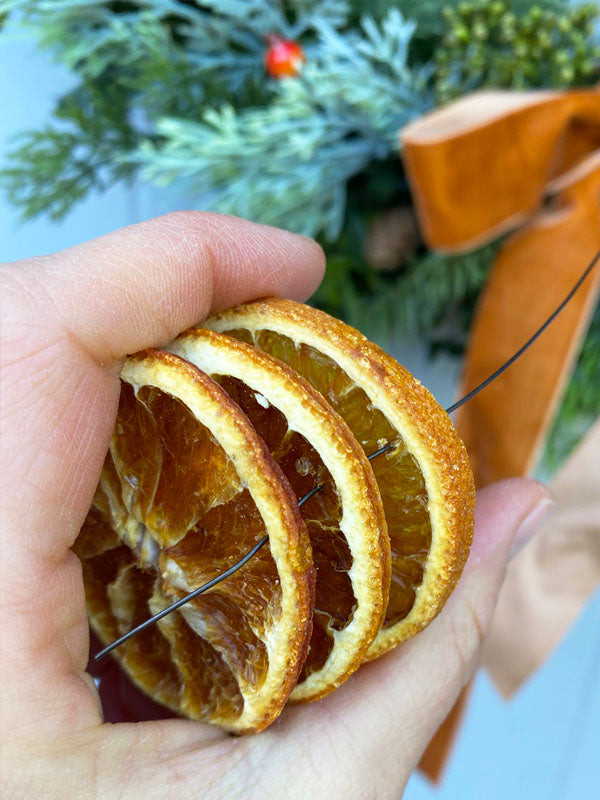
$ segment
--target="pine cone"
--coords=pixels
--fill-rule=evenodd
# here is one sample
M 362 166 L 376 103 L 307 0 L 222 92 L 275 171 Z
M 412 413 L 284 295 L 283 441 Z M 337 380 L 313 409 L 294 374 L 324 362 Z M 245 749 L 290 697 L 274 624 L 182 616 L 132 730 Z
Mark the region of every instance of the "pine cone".
M 363 245 L 363 253 L 368 263 L 373 269 L 384 272 L 397 269 L 416 248 L 419 241 L 419 230 L 413 209 L 408 206 L 391 208 L 379 214 L 373 221 L 369 229 Z

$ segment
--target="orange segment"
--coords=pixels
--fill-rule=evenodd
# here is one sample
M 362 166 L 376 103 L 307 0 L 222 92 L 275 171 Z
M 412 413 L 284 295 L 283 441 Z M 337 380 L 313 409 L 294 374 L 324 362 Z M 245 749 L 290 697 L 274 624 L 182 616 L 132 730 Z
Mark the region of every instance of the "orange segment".
M 383 621 L 388 595 L 390 568 L 390 550 L 382 504 L 372 470 L 363 452 L 346 425 L 315 390 L 285 365 L 262 352 L 226 336 L 203 329 L 191 329 L 170 344 L 168 349 L 199 367 L 221 385 L 242 409 L 270 450 L 299 499 L 320 483 L 324 488 L 303 504 L 300 510 L 310 535 L 317 575 L 313 630 L 308 655 L 298 683 L 291 697 L 296 701 L 313 700 L 326 694 L 345 680 L 362 662 Z M 245 531 L 236 530 L 235 536 L 245 537 Z
M 114 653 L 135 683 L 156 700 L 189 717 L 211 722 L 234 732 L 258 731 L 276 719 L 296 682 L 305 657 L 309 639 L 314 598 L 314 573 L 309 539 L 292 491 L 246 417 L 223 389 L 194 366 L 167 352 L 147 351 L 127 360 L 122 370 L 122 390 L 114 433 L 94 503 L 73 550 L 82 558 L 87 601 L 92 625 L 106 644 L 234 564 L 267 533 L 270 541 L 242 568 L 224 582 L 123 644 Z
M 392 567 L 390 596 L 384 623 L 367 656 L 377 656 L 425 627 L 439 612 L 458 579 L 467 556 L 473 529 L 474 485 L 466 453 L 448 417 L 425 388 L 389 356 L 355 330 L 317 310 L 288 300 L 268 299 L 220 313 L 205 323 L 205 327 L 227 334 L 274 355 L 311 383 L 343 419 L 368 455 L 391 440 L 397 444 L 394 450 L 371 461 L 384 507 L 391 545 Z

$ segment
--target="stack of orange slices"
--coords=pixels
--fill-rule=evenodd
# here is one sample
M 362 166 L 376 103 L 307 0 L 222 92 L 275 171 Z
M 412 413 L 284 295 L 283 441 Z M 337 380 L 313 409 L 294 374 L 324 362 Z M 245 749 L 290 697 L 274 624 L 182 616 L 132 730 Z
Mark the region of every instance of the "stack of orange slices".
M 151 697 L 180 714 L 239 733 L 259 731 L 276 719 L 286 703 L 316 700 L 339 686 L 366 660 L 377 657 L 424 628 L 439 612 L 462 572 L 473 532 L 474 487 L 467 455 L 448 418 L 427 390 L 394 360 L 352 328 L 313 308 L 286 300 L 268 299 L 233 308 L 182 334 L 164 350 L 148 350 L 127 359 L 122 372 L 122 390 L 115 428 L 94 502 L 74 548 L 82 560 L 90 622 L 102 641 L 109 643 L 145 619 L 231 567 L 266 534 L 269 542 L 236 573 L 113 651 L 132 680 Z M 298 501 L 315 486 L 322 487 L 298 508 Z M 389 443 L 390 448 L 369 462 L 368 456 Z

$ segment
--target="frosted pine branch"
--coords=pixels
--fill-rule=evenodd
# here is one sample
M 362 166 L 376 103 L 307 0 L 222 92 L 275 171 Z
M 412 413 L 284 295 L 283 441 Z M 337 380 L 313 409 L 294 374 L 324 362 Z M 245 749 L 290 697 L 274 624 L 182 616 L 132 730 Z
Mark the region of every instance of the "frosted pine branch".
M 373 159 L 386 158 L 397 145 L 399 128 L 431 106 L 427 71 L 410 69 L 407 63 L 408 47 L 414 26 L 393 9 L 379 27 L 369 16 L 363 20 L 361 33 L 341 34 L 325 23 L 317 25 L 318 40 L 300 77 L 282 81 L 274 86 L 275 95 L 268 106 L 236 110 L 229 105 L 207 111 L 199 122 L 169 118 L 157 123 L 158 142 L 147 140 L 133 157 L 134 162 L 143 166 L 146 177 L 164 183 L 180 179 L 211 208 L 314 235 L 323 232 L 330 239 L 336 238 L 344 219 L 346 182 Z

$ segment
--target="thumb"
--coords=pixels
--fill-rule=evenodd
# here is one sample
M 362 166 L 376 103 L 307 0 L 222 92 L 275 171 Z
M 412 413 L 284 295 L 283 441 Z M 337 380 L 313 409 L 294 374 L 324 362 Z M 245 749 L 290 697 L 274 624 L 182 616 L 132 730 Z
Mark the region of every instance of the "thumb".
M 379 660 L 363 666 L 345 685 L 320 703 L 328 724 L 319 731 L 330 741 L 335 738 L 337 749 L 346 740 L 346 747 L 353 751 L 352 778 L 355 790 L 362 774 L 381 782 L 382 795 L 392 787 L 400 792 L 422 753 L 476 667 L 482 643 L 489 627 L 511 550 L 520 548 L 532 536 L 553 506 L 547 489 L 535 480 L 511 479 L 488 487 L 478 493 L 476 508 L 476 529 L 471 552 L 461 579 L 442 612 L 425 631 Z M 295 721 L 288 716 L 289 723 L 310 724 L 309 713 L 317 709 L 297 708 Z M 315 758 L 327 752 L 326 743 L 313 737 Z M 385 769 L 373 771 L 373 764 L 385 764 Z

